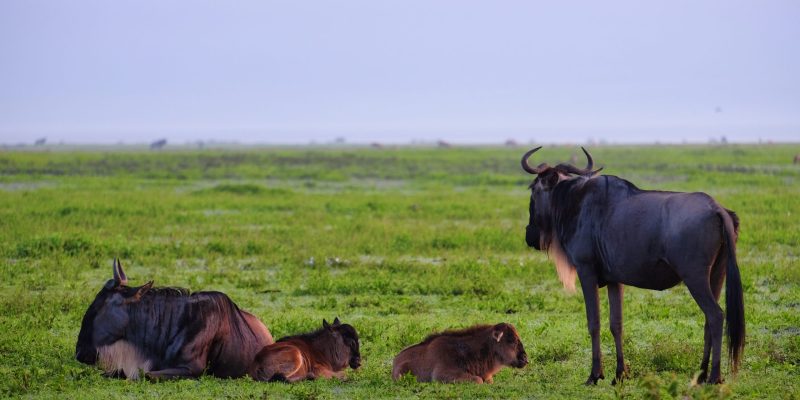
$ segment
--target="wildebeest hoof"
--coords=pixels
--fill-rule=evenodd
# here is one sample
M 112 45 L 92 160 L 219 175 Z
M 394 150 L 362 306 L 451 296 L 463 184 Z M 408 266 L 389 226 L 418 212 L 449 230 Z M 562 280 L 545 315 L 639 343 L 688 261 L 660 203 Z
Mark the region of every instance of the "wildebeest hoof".
M 599 373 L 601 374 L 591 374 L 585 383 L 586 386 L 595 385 L 596 385 L 598 380 L 603 379 L 604 379 L 604 377 L 603 373 Z
M 612 385 L 616 385 L 617 383 L 621 383 L 624 379 L 628 377 L 629 369 L 628 365 L 625 365 L 623 369 L 619 369 L 616 371 L 616 375 L 615 377 L 612 381 Z
M 705 371 L 701 371 L 701 373 L 697 376 L 696 381 L 698 384 L 705 383 L 707 378 L 707 372 Z
M 126 379 L 127 378 L 124 372 L 120 370 L 116 370 L 116 371 L 105 372 L 101 375 L 106 378 Z

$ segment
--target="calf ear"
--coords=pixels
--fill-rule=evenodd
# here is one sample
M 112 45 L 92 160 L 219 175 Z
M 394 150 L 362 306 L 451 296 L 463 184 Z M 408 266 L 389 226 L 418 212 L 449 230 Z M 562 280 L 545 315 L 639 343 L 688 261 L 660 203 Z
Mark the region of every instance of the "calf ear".
M 499 329 L 496 327 L 492 332 L 492 336 L 494 340 L 498 342 L 500 341 L 504 334 L 504 330 L 500 329 Z
M 125 299 L 125 304 L 133 303 L 140 301 L 143 295 L 147 293 L 152 287 L 154 282 L 151 280 L 144 285 L 138 288 L 133 296 L 129 297 Z
M 329 330 L 331 329 L 331 325 L 324 319 L 323 320 L 323 328 Z
M 335 320 L 333 322 L 333 326 L 336 327 L 340 326 L 341 324 L 340 319 L 339 321 L 338 317 L 335 317 Z

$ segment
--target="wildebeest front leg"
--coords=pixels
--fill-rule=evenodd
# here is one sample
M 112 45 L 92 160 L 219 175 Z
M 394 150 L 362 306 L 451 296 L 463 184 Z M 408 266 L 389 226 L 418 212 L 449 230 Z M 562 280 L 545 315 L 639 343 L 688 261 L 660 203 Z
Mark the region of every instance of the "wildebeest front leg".
M 616 373 L 612 385 L 622 381 L 627 373 L 627 367 L 624 362 L 623 345 L 622 339 L 623 335 L 623 302 L 624 286 L 619 283 L 609 283 L 607 287 L 610 311 L 610 329 L 615 341 L 616 355 Z
M 600 317 L 597 278 L 591 274 L 580 274 L 580 280 L 585 303 L 587 319 L 587 324 L 592 344 L 592 367 L 591 372 L 585 384 L 588 385 L 596 384 L 599 379 L 604 379 L 602 364 L 602 357 L 600 345 Z
M 433 380 L 447 383 L 460 382 L 474 382 L 480 384 L 484 382 L 482 378 L 478 376 L 470 374 L 466 372 L 457 370 L 443 370 L 439 368 L 435 368 L 432 372 L 431 376 Z
M 149 379 L 156 380 L 170 380 L 174 379 L 197 378 L 204 372 L 202 367 L 188 365 L 181 367 L 171 368 L 148 372 L 146 375 Z

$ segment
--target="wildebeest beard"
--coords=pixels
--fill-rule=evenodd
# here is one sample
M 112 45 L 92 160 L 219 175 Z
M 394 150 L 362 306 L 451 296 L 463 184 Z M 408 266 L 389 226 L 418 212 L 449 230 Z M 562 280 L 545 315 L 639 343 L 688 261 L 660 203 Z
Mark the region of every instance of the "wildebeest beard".
M 575 195 L 581 188 L 586 179 L 582 177 L 576 177 L 559 183 L 550 192 L 548 199 L 538 206 L 543 209 L 535 215 L 535 205 L 532 199 L 530 205 L 530 223 L 525 234 L 533 236 L 528 242 L 530 246 L 538 235 L 538 246 L 531 246 L 547 253 L 554 262 L 559 279 L 566 290 L 575 293 L 575 283 L 577 276 L 577 271 L 562 248 L 563 242 L 573 235 L 576 228 L 575 222 L 578 211 L 576 202 L 568 197 Z M 561 226 L 561 230 L 557 231 L 552 227 Z

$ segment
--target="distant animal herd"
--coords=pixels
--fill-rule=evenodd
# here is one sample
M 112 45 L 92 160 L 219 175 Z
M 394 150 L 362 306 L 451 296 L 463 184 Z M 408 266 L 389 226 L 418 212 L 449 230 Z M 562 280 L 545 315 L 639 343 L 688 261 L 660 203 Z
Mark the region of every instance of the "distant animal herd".
M 622 323 L 623 285 L 663 291 L 683 281 L 705 316 L 704 348 L 698 381 L 720 384 L 723 321 L 728 339 L 727 353 L 732 374 L 738 369 L 745 345 L 745 322 L 742 286 L 735 251 L 739 227 L 739 217 L 704 193 L 687 193 L 643 190 L 618 176 L 600 175 L 586 149 L 587 167 L 579 168 L 570 163 L 529 165 L 529 158 L 542 147 L 528 151 L 522 158 L 522 170 L 537 176 L 530 186 L 529 221 L 524 238 L 529 246 L 547 253 L 554 262 L 559 279 L 568 290 L 575 290 L 575 279 L 579 278 L 586 309 L 588 330 L 592 345 L 591 368 L 586 384 L 595 384 L 604 377 L 601 361 L 598 288 L 607 287 L 610 311 L 610 326 L 616 349 L 615 384 L 627 376 L 628 367 L 623 358 Z M 331 323 L 324 319 L 319 329 L 274 340 L 267 326 L 254 315 L 239 308 L 224 292 L 190 292 L 183 288 L 154 287 L 152 281 L 140 286 L 131 286 L 120 262 L 113 260 L 112 275 L 84 314 L 76 346 L 76 357 L 80 362 L 100 367 L 107 376 L 130 379 L 148 378 L 153 380 L 200 377 L 203 373 L 222 378 L 251 377 L 255 381 L 290 382 L 323 378 L 344 378 L 347 367 L 358 369 L 362 364 L 358 329 L 335 318 Z M 516 327 L 505 322 L 433 333 L 418 343 L 405 348 L 394 358 L 391 377 L 396 380 L 409 373 L 419 381 L 492 383 L 494 375 L 504 366 L 523 368 L 529 361 Z M 726 281 L 726 313 L 718 305 L 722 283 Z

